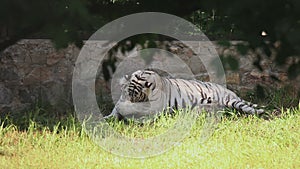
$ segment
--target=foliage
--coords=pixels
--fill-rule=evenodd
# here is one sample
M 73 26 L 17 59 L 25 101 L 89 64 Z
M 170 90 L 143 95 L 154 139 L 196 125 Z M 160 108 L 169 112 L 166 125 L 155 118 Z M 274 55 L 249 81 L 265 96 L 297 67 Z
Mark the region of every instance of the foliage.
M 300 3 L 296 0 L 269 0 L 261 1 L 257 0 L 247 1 L 231 0 L 229 1 L 210 1 L 205 4 L 206 8 L 214 9 L 222 16 L 227 16 L 228 22 L 234 24 L 235 30 L 238 30 L 240 34 L 238 38 L 249 42 L 248 49 L 254 50 L 258 48 L 262 49 L 267 56 L 271 57 L 272 54 L 275 54 L 277 65 L 285 65 L 287 58 L 293 56 L 300 57 L 300 17 Z M 295 78 L 300 72 L 300 61 L 298 60 L 289 68 L 289 78 Z M 257 56 L 258 60 L 256 66 L 262 70 L 259 62 L 261 57 L 259 53 Z M 225 29 L 222 27 L 217 25 L 216 29 Z
M 0 18 L 0 28 L 6 31 L 7 35 L 2 40 L 0 44 L 0 50 L 4 49 L 8 46 L 13 44 L 20 39 L 24 38 L 37 37 L 39 38 L 46 37 L 52 38 L 57 47 L 65 47 L 69 43 L 75 42 L 77 44 L 82 43 L 79 36 L 81 31 L 86 30 L 90 30 L 92 20 L 87 9 L 85 7 L 86 5 L 84 1 L 78 0 L 55 0 L 53 1 L 37 0 L 24 1 L 20 0 L 6 0 L 1 2 L 0 11 L 1 11 Z
M 44 37 L 51 38 L 55 43 L 58 48 L 67 46 L 70 42 L 82 46 L 82 40 L 87 38 L 96 30 L 106 23 L 124 15 L 140 12 L 163 12 L 173 14 L 184 18 L 199 26 L 211 39 L 224 41 L 231 40 L 243 40 L 249 42 L 248 45 L 238 47 L 243 54 L 249 49 L 254 50 L 258 48 L 262 49 L 267 56 L 275 55 L 277 64 L 284 65 L 290 56 L 300 57 L 300 2 L 297 0 L 231 0 L 226 1 L 214 0 L 192 0 L 187 2 L 183 0 L 147 0 L 143 1 L 135 0 L 54 0 L 50 1 L 42 0 L 32 0 L 28 1 L 18 0 L 5 0 L 1 3 L 0 10 L 0 27 L 5 34 L 0 40 L 0 51 L 13 44 L 21 38 L 36 37 Z M 300 59 L 296 60 L 289 68 L 288 72 L 291 79 L 297 77 L 300 73 Z M 261 55 L 257 53 L 257 60 L 254 64 L 262 70 L 260 63 Z M 133 45 L 137 43 L 144 43 L 143 41 L 133 40 Z M 127 50 L 127 48 L 120 44 L 121 50 Z

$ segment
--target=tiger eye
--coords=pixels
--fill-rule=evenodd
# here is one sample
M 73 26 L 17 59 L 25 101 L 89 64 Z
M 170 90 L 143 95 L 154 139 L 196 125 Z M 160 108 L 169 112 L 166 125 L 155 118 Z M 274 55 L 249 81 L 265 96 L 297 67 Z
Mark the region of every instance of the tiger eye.
M 145 82 L 145 87 L 149 88 L 152 84 L 153 83 Z

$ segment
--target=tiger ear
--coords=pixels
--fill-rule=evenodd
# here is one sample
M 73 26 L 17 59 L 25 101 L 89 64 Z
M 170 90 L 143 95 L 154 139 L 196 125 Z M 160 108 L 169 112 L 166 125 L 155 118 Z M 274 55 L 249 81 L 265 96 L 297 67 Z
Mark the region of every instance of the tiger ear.
M 125 75 L 124 77 L 127 81 L 131 79 L 130 78 L 129 75 Z
M 121 86 L 127 84 L 128 83 L 130 79 L 129 75 L 126 75 L 122 77 L 119 82 Z

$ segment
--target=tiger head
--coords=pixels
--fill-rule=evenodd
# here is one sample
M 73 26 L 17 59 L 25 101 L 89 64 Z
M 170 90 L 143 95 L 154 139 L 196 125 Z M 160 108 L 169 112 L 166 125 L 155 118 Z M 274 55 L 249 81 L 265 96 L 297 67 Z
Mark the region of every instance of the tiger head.
M 153 92 L 155 89 L 157 85 L 157 81 L 159 80 L 160 76 L 156 73 L 154 71 L 146 70 L 139 70 L 129 75 L 125 75 L 120 81 L 122 89 L 121 87 L 122 94 L 121 97 L 132 102 L 145 102 L 149 101 L 149 97 Z

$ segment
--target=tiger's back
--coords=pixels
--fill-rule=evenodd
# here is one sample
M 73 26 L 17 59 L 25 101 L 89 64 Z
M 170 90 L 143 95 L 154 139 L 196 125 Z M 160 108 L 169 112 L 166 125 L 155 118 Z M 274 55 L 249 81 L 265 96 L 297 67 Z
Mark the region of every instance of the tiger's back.
M 181 107 L 185 108 L 187 104 L 192 107 L 210 104 L 216 104 L 218 105 L 236 109 L 245 113 L 253 114 L 256 113 L 260 113 L 264 111 L 261 109 L 256 109 L 253 104 L 245 101 L 238 97 L 235 93 L 228 89 L 220 85 L 213 83 L 207 82 L 203 82 L 196 80 L 172 79 L 164 79 L 169 81 L 169 85 L 171 90 L 169 99 L 169 103 L 168 107 L 176 107 L 174 108 Z

